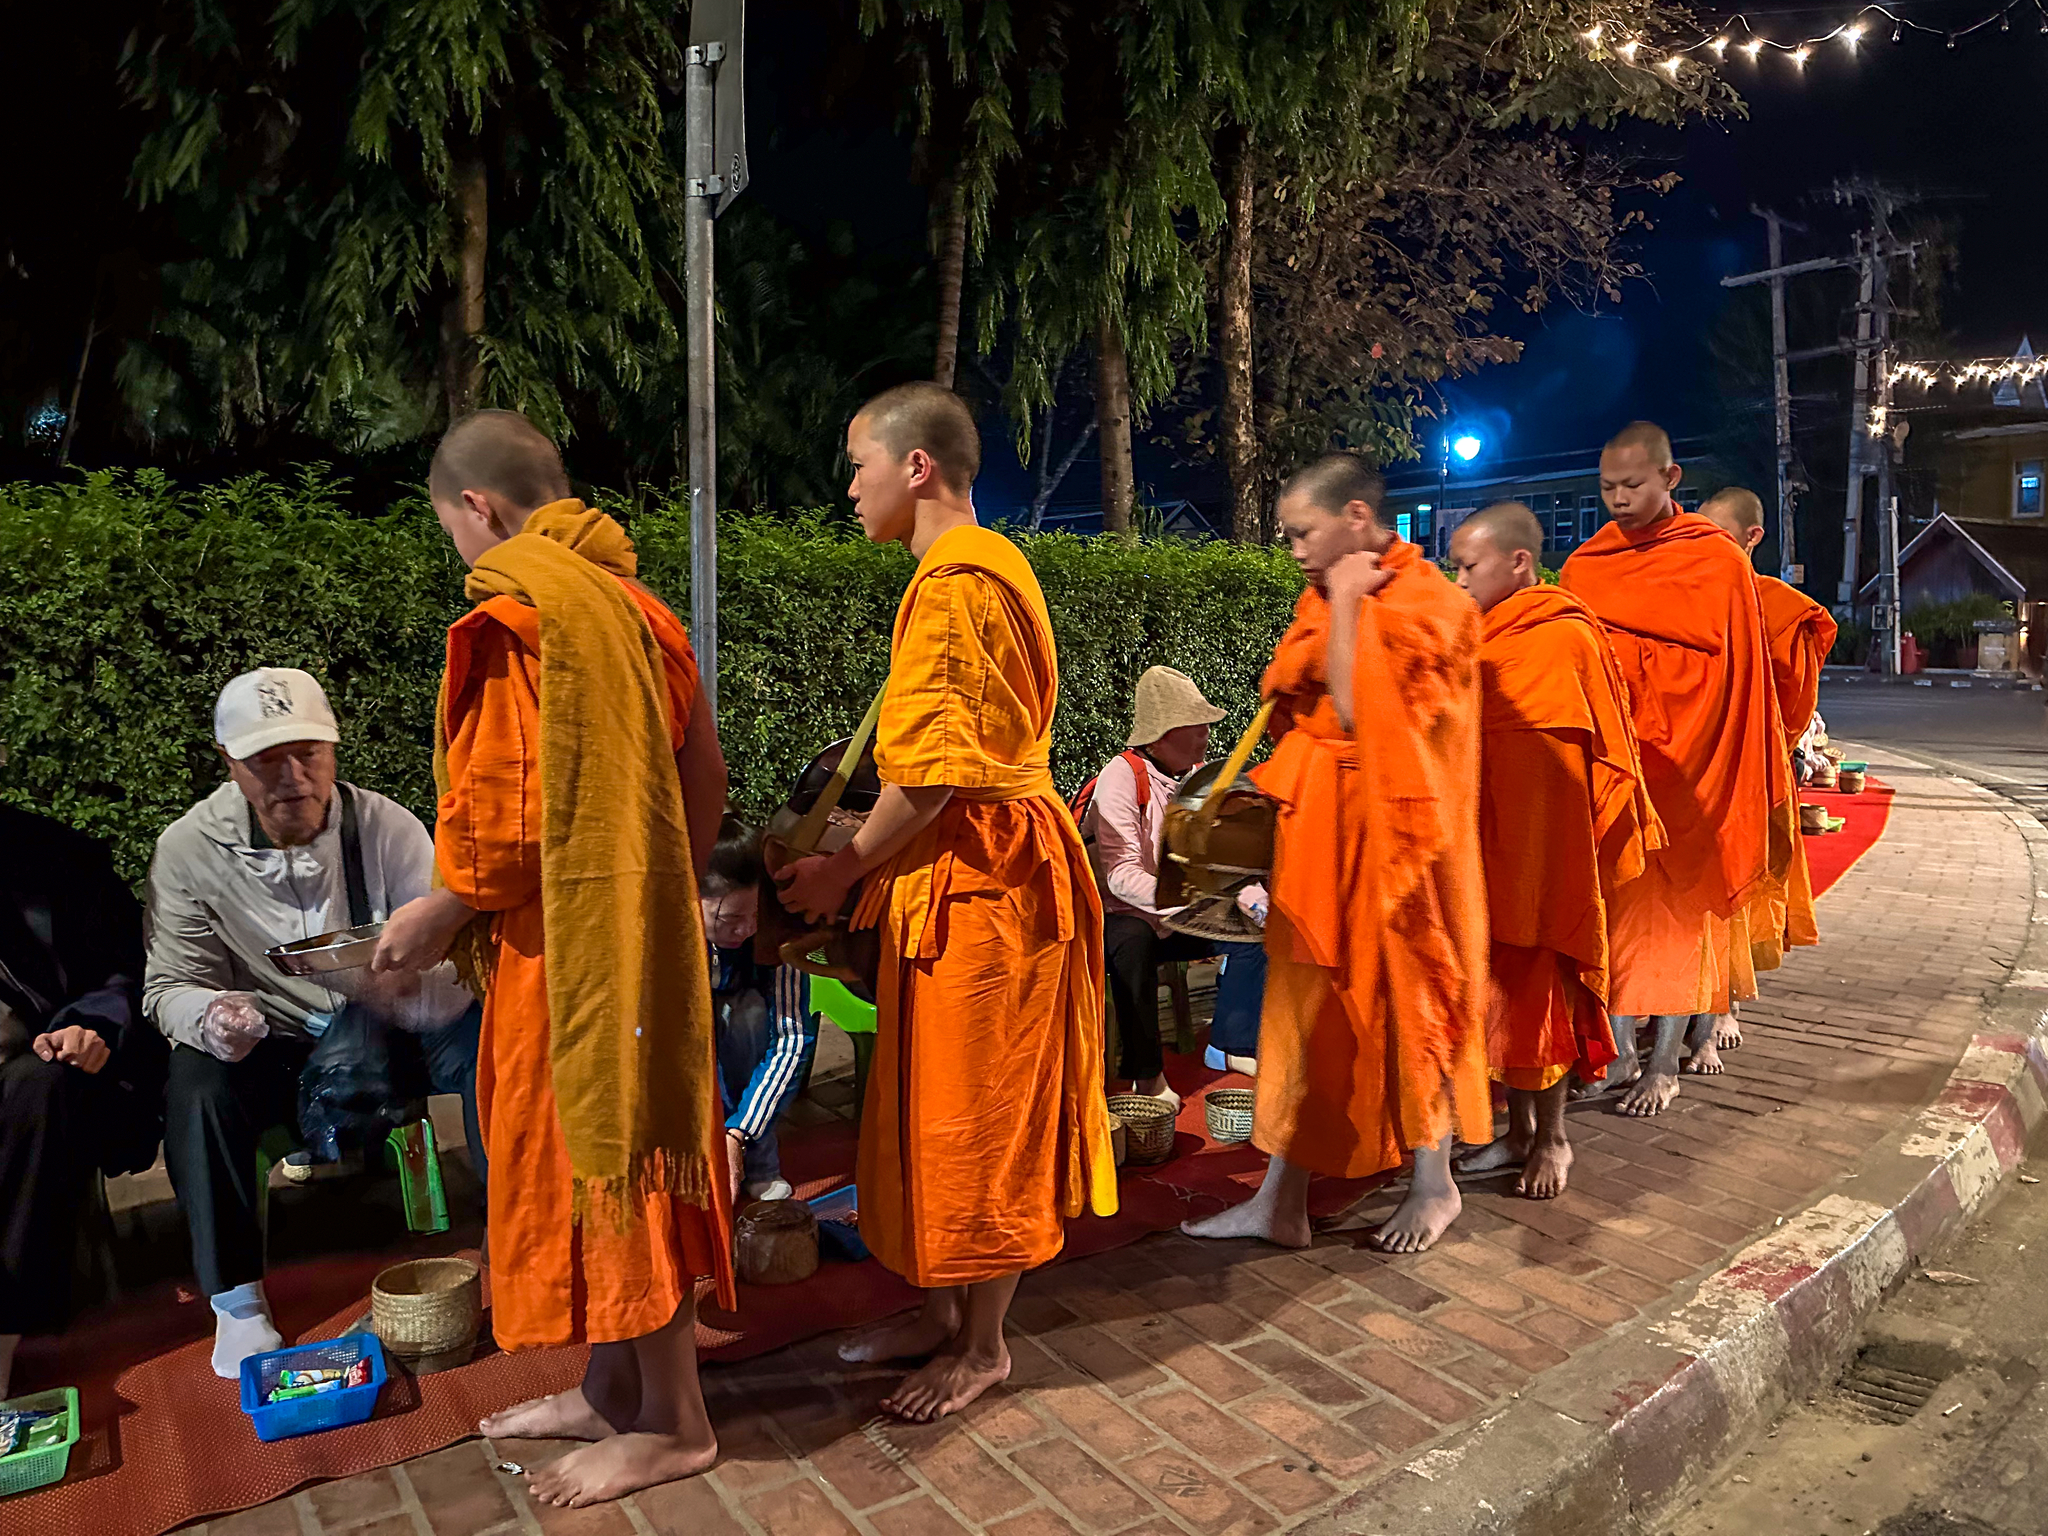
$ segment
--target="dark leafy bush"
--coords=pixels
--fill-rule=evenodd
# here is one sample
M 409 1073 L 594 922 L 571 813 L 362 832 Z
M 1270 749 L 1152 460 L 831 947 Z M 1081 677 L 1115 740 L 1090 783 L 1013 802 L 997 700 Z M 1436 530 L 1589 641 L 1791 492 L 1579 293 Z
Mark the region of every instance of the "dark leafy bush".
M 445 626 L 463 611 L 460 566 L 427 507 L 410 501 L 374 517 L 348 511 L 339 481 L 312 467 L 290 482 L 259 477 L 182 491 L 155 473 L 96 475 L 74 484 L 0 486 L 0 555 L 14 577 L 0 588 L 0 797 L 50 812 L 113 843 L 123 871 L 139 879 L 158 831 L 221 780 L 211 735 L 212 702 L 225 680 L 255 665 L 301 665 L 324 681 L 343 724 L 342 772 L 432 818 L 431 731 Z M 901 548 L 876 547 L 820 514 L 790 518 L 728 516 L 720 521 L 721 728 L 739 807 L 757 815 L 774 808 L 800 765 L 854 725 L 885 674 L 893 616 L 914 564 Z M 1165 540 L 1138 545 L 1050 534 L 1020 540 L 1045 587 L 1061 658 L 1062 695 L 1055 730 L 1055 776 L 1069 792 L 1123 746 L 1135 677 L 1155 662 L 1181 667 L 1232 714 L 1218 732 L 1219 750 L 1250 718 L 1258 678 L 1300 588 L 1290 561 L 1278 551 Z M 630 521 L 647 584 L 688 613 L 688 516 L 680 503 L 641 512 Z

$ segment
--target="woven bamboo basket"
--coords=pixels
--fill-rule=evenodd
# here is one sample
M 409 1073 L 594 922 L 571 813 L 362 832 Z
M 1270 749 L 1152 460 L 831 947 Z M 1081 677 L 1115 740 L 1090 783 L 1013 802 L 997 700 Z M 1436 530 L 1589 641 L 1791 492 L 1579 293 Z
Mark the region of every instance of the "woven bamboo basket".
M 371 1319 L 373 1330 L 393 1354 L 406 1358 L 433 1356 L 466 1349 L 478 1338 L 482 1313 L 481 1269 L 474 1263 L 464 1259 L 449 1257 L 412 1260 L 384 1269 L 373 1280 Z
M 1826 810 L 1819 805 L 1801 804 L 1799 808 L 1801 833 L 1807 835 L 1821 835 L 1831 830 L 1831 820 Z
M 1253 1130 L 1255 1091 L 1247 1089 L 1218 1089 L 1210 1092 L 1204 1099 L 1204 1114 L 1210 1138 L 1219 1143 L 1228 1144 L 1249 1141 Z
M 1108 1098 L 1108 1109 L 1123 1123 L 1126 1140 L 1126 1163 L 1137 1166 L 1155 1165 L 1166 1161 L 1174 1154 L 1175 1116 L 1171 1106 L 1148 1095 L 1121 1094 Z
M 1862 793 L 1866 786 L 1867 764 L 1843 762 L 1838 770 L 1837 790 L 1844 795 L 1854 795 Z
M 819 1266 L 817 1219 L 805 1201 L 794 1199 L 756 1203 L 741 1214 L 734 1226 L 737 1277 L 748 1284 L 775 1285 L 794 1283 L 809 1277 Z
M 1123 1120 L 1113 1113 L 1108 1116 L 1113 1154 L 1114 1166 L 1121 1167 L 1125 1164 L 1128 1150 L 1126 1129 Z

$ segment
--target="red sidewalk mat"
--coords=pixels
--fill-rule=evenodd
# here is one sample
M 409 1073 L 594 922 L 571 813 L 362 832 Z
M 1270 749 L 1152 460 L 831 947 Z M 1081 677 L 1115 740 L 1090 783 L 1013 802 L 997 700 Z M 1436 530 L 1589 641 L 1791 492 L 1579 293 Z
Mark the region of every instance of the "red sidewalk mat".
M 1846 824 L 1839 832 L 1803 837 L 1814 893 L 1817 897 L 1839 881 L 1881 837 L 1886 826 L 1894 794 L 1893 788 L 1872 776 L 1860 794 L 1844 795 L 1832 790 L 1806 789 L 1799 796 L 1803 802 L 1821 806 L 1832 816 L 1844 819 Z

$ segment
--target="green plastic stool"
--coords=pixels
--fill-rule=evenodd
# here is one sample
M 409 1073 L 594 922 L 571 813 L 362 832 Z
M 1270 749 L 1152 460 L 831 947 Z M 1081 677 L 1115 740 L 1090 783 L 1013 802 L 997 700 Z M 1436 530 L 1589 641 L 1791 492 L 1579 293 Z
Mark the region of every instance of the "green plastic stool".
M 829 978 L 813 976 L 810 980 L 810 1000 L 812 1008 L 829 1019 L 848 1035 L 854 1049 L 855 1067 L 856 1113 L 864 1102 L 868 1072 L 873 1052 L 877 1018 L 875 1005 L 861 1001 L 842 984 Z

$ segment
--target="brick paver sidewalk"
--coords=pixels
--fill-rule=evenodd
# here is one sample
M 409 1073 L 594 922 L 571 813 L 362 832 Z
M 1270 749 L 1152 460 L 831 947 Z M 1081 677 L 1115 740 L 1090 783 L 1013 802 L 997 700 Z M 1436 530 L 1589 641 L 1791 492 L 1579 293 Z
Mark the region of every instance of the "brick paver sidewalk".
M 915 1429 L 875 1417 L 875 1405 L 901 1373 L 841 1367 L 828 1338 L 705 1376 L 725 1455 L 711 1475 L 592 1511 L 535 1510 L 495 1460 L 546 1461 L 553 1446 L 471 1442 L 208 1525 L 208 1536 L 457 1536 L 519 1531 L 586 1536 L 877 1533 L 881 1536 L 1244 1533 L 1289 1529 L 1396 1468 L 1405 1454 L 1451 1432 L 1646 1309 L 1839 1181 L 1853 1161 L 1937 1089 L 2015 959 L 2035 898 L 2025 848 L 2003 800 L 1871 752 L 1876 771 L 1899 788 L 1888 834 L 1820 905 L 1825 945 L 1796 955 L 1744 1012 L 1747 1039 L 1722 1080 L 1689 1078 L 1673 1111 L 1640 1123 L 1591 1107 L 1571 1119 L 1578 1160 L 1567 1195 L 1547 1204 L 1513 1199 L 1495 1181 L 1467 1191 L 1466 1216 L 1434 1253 L 1384 1260 L 1355 1241 L 1392 1207 L 1391 1193 L 1370 1198 L 1304 1254 L 1165 1236 L 1028 1277 L 1013 1314 L 1014 1378 L 957 1420 Z

